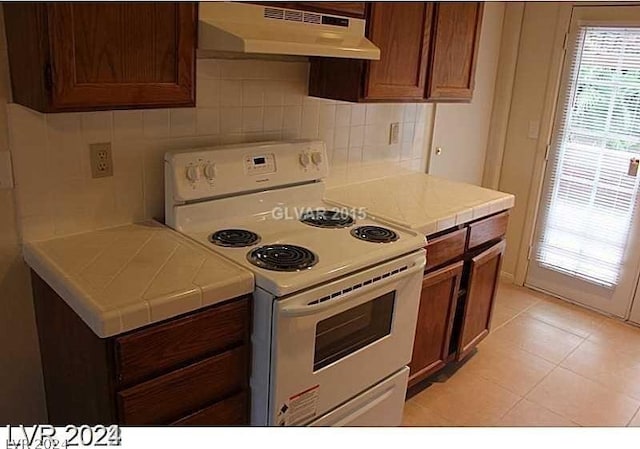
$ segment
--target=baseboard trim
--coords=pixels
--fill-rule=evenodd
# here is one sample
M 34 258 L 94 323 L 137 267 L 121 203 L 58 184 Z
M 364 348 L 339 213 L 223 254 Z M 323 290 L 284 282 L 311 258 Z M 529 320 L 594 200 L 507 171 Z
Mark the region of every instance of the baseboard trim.
M 513 284 L 515 280 L 514 275 L 510 273 L 503 271 L 501 271 L 500 275 L 500 279 L 504 282 L 512 283 Z

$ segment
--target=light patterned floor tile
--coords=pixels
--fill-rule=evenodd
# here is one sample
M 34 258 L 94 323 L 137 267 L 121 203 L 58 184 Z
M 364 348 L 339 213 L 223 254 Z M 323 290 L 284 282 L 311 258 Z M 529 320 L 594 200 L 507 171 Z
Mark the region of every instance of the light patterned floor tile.
M 478 351 L 465 365 L 465 373 L 480 376 L 497 384 L 514 393 L 522 396 L 526 394 L 550 372 L 554 369 L 556 365 L 542 358 L 520 349 L 490 335 L 485 341 L 480 344 Z
M 640 411 L 639 409 L 636 413 L 636 414 L 628 425 L 631 427 L 640 427 Z
M 562 362 L 562 366 L 589 379 L 596 381 L 616 391 L 640 400 L 640 354 L 632 355 L 626 352 L 617 351 L 608 346 L 600 345 L 587 340 Z
M 526 315 L 582 337 L 588 337 L 594 330 L 600 326 L 605 317 L 596 313 L 560 300 L 552 299 L 545 299 L 527 309 L 524 313 Z
M 439 427 L 452 426 L 453 424 L 446 419 L 438 415 L 430 410 L 419 405 L 415 400 L 411 399 L 405 403 L 402 426 L 413 427 Z
M 577 424 L 568 419 L 541 406 L 525 399 L 523 399 L 504 416 L 498 423 L 499 426 L 522 427 L 570 427 L 577 426 Z
M 413 398 L 419 405 L 444 418 L 456 426 L 479 426 L 492 425 L 498 420 L 514 405 L 519 401 L 521 397 L 481 377 L 459 371 L 445 383 L 437 384 L 425 390 Z
M 640 406 L 640 402 L 629 397 L 616 392 L 596 382 L 574 373 L 564 368 L 558 367 L 527 395 L 527 399 L 538 404 L 583 426 L 625 426 L 631 419 Z
M 494 332 L 493 337 L 501 340 L 506 343 L 512 344 L 521 349 L 543 358 L 553 363 L 559 363 L 577 347 L 584 339 L 576 335 L 547 324 L 535 319 L 528 317 L 523 314 L 518 316 Z

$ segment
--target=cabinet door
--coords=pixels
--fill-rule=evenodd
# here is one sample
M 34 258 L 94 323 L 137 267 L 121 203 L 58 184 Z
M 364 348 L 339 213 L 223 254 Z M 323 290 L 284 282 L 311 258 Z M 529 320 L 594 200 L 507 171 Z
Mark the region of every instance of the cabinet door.
M 474 86 L 475 70 L 482 18 L 483 6 L 481 2 L 438 2 L 435 7 L 434 17 L 434 26 L 431 61 L 431 72 L 425 97 L 429 100 L 436 101 L 471 101 Z
M 495 301 L 503 256 L 507 242 L 503 240 L 473 258 L 471 262 L 469 281 L 460 337 L 458 344 L 458 360 L 462 359 L 468 355 L 489 333 L 492 313 Z
M 423 280 L 412 359 L 410 365 L 410 374 L 409 385 L 413 386 L 444 366 L 449 353 L 449 347 L 458 294 L 463 268 L 463 262 L 459 262 L 426 275 Z
M 424 95 L 428 61 L 433 7 L 433 3 L 417 2 L 375 2 L 371 6 L 368 22 L 368 38 L 381 49 L 381 59 L 368 64 L 364 95 L 366 99 L 422 100 Z
M 138 107 L 191 106 L 195 105 L 194 86 L 197 10 L 194 3 L 154 2 L 136 2 L 70 3 L 51 3 L 48 7 L 52 79 L 51 110 L 72 110 Z

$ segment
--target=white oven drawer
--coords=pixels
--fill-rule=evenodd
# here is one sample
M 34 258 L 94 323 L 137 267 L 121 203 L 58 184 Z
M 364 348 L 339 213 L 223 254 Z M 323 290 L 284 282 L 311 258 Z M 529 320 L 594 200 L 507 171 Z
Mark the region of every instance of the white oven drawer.
M 409 363 L 412 351 L 422 277 L 425 262 L 424 250 L 377 266 L 300 294 L 274 302 L 273 348 L 271 366 L 270 425 L 305 425 L 396 372 Z
M 358 427 L 367 426 L 371 427 L 390 426 L 401 426 L 409 371 L 409 367 L 405 367 L 398 372 L 344 404 L 312 422 L 309 426 Z

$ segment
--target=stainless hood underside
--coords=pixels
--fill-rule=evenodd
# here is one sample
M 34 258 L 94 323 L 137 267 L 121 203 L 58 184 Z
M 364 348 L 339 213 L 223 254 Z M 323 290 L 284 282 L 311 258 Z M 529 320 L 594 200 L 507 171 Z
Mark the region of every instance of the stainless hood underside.
M 365 20 L 338 16 L 233 2 L 199 2 L 199 25 L 198 48 L 202 50 L 208 50 L 250 53 L 314 56 L 376 60 L 380 58 L 380 50 L 364 36 Z

